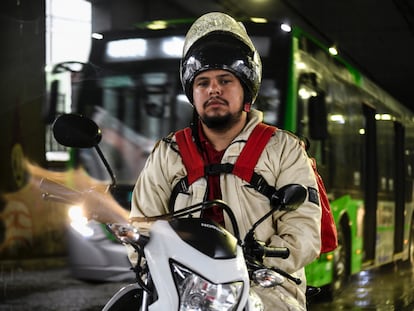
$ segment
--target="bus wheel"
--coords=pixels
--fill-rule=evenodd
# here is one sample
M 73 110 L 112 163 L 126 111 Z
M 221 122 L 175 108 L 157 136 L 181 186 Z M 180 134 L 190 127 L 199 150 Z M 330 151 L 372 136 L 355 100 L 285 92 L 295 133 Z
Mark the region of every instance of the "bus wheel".
M 337 249 L 333 253 L 334 257 L 333 262 L 333 275 L 332 282 L 329 286 L 328 291 L 330 298 L 333 299 L 338 296 L 338 295 L 343 289 L 348 280 L 349 274 L 349 247 L 347 231 L 343 221 L 341 221 L 341 225 L 337 227 L 338 241 L 338 245 Z

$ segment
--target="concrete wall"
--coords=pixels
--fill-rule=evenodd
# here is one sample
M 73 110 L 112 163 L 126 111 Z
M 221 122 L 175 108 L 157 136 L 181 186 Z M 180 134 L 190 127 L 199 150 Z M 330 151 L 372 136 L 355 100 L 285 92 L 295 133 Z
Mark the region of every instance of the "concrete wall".
M 16 260 L 28 258 L 51 256 L 62 256 L 65 252 L 63 234 L 64 210 L 51 208 L 50 203 L 44 202 L 38 189 L 30 179 L 30 175 L 25 165 L 25 160 L 40 166 L 45 164 L 44 139 L 44 124 L 42 118 L 42 109 L 46 100 L 45 87 L 45 5 L 44 0 L 3 1 L 0 16 L 0 66 L 1 70 L 0 81 L 0 213 L 0 260 Z
M 0 40 L 1 44 L 0 53 L 0 66 L 1 70 L 0 87 L 0 170 L 1 174 L 0 183 L 0 191 L 14 191 L 22 187 L 25 181 L 21 165 L 22 156 L 33 159 L 40 164 L 44 164 L 44 140 L 43 136 L 44 128 L 41 116 L 42 106 L 45 99 L 45 76 L 44 72 L 45 60 L 45 9 L 43 0 L 24 0 L 22 1 L 6 1 L 6 7 L 0 15 Z

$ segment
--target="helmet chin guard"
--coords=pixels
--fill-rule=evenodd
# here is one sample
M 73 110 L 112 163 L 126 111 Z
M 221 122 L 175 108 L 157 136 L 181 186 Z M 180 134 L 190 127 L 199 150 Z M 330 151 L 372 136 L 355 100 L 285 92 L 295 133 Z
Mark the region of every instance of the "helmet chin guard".
M 245 102 L 249 103 L 253 103 L 257 96 L 261 81 L 261 70 L 262 70 L 260 57 L 257 51 L 249 37 L 243 25 L 224 13 L 214 12 L 203 15 L 193 23 L 186 36 L 180 68 L 181 81 L 185 92 L 191 103 L 193 102 L 193 83 L 196 76 L 203 71 L 214 69 L 220 69 L 229 71 L 239 78 L 243 86 L 245 93 Z

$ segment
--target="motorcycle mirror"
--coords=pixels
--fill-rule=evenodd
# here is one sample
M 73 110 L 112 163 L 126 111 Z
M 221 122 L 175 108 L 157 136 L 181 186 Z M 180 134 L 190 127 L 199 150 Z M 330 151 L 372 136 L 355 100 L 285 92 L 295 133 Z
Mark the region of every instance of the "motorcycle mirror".
M 271 207 L 279 207 L 280 210 L 288 211 L 292 211 L 297 209 L 305 200 L 307 195 L 307 189 L 303 185 L 297 184 L 288 184 L 279 189 L 271 198 Z
M 96 123 L 92 120 L 81 115 L 77 114 L 63 114 L 56 119 L 53 125 L 53 132 L 54 136 L 58 143 L 68 147 L 83 148 L 87 148 L 96 147 L 102 139 L 102 134 L 100 129 Z
M 57 142 L 67 147 L 82 148 L 90 148 L 94 147 L 108 172 L 112 181 L 110 187 L 111 188 L 115 187 L 116 183 L 116 178 L 109 164 L 98 145 L 102 138 L 102 134 L 101 130 L 93 120 L 78 114 L 63 114 L 56 119 L 53 125 L 53 133 Z
M 257 221 L 253 225 L 252 227 L 246 235 L 245 240 L 253 238 L 253 234 L 256 227 L 260 224 L 277 210 L 288 211 L 294 211 L 303 203 L 306 198 L 307 194 L 307 189 L 303 185 L 299 184 L 289 184 L 282 187 L 275 192 L 272 196 L 270 200 L 270 204 L 272 209 L 269 211 Z

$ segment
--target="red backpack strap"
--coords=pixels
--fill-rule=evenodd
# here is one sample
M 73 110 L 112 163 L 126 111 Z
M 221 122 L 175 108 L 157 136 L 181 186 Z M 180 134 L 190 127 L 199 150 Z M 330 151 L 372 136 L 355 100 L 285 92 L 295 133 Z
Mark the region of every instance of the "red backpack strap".
M 263 123 L 259 123 L 254 129 L 251 134 L 240 154 L 234 166 L 233 170 L 233 174 L 250 183 L 254 174 L 254 169 L 257 163 L 259 158 L 263 151 L 271 136 L 273 135 L 277 128 Z
M 265 196 L 271 201 L 272 197 L 276 190 L 273 186 L 270 186 L 262 176 L 254 172 L 255 167 L 261 154 L 270 138 L 277 128 L 263 123 L 259 123 L 252 132 L 234 165 L 228 163 L 224 164 L 205 166 L 204 162 L 193 140 L 191 129 L 187 128 L 180 130 L 175 133 L 176 139 L 184 165 L 188 175 L 183 178 L 174 186 L 169 204 L 169 209 L 171 213 L 174 209 L 175 199 L 179 193 L 186 193 L 189 185 L 206 174 L 210 174 L 231 173 L 248 182 L 252 187 Z
M 184 165 L 187 171 L 188 184 L 191 184 L 198 179 L 204 176 L 204 162 L 198 150 L 196 145 L 193 140 L 191 128 L 187 127 L 175 133 L 176 141 L 178 145 L 181 157 Z

